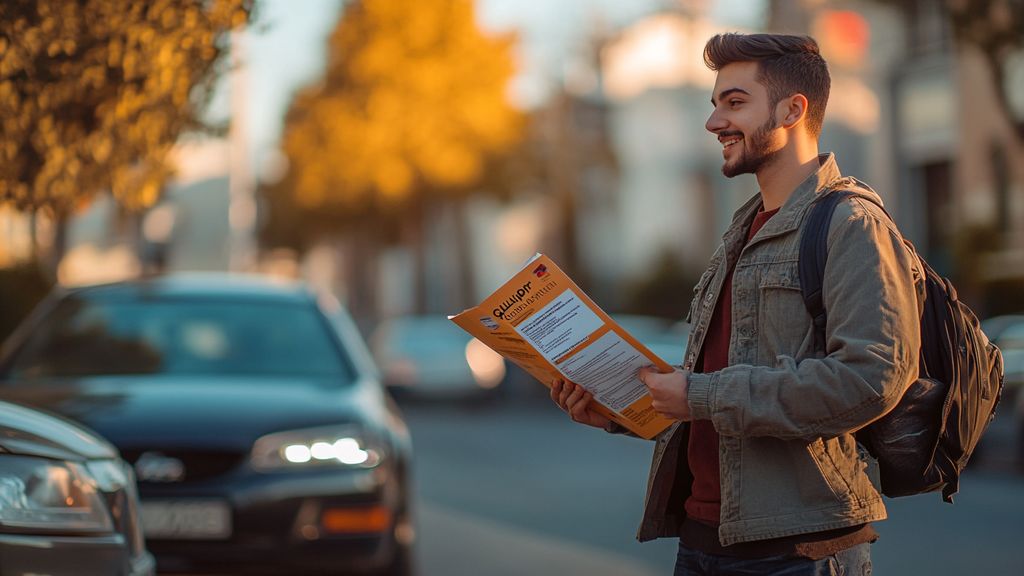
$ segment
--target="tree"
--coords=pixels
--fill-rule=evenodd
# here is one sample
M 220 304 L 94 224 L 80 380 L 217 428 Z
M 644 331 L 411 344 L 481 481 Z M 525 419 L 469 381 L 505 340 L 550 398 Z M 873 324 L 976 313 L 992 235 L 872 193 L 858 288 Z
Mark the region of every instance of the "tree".
M 345 226 L 365 235 L 381 233 L 383 220 L 405 218 L 403 232 L 418 255 L 417 282 L 422 282 L 422 216 L 434 201 L 465 197 L 485 181 L 492 160 L 513 148 L 521 137 L 522 117 L 506 100 L 507 84 L 514 71 L 512 35 L 487 35 L 477 26 L 472 0 L 424 0 L 409 3 L 384 0 L 365 0 L 349 3 L 329 41 L 327 72 L 322 82 L 297 94 L 288 115 L 282 146 L 291 167 L 283 182 L 269 191 L 270 228 L 280 230 L 287 216 L 306 222 L 301 233 L 308 241 L 308 231 L 334 232 Z
M 248 22 L 255 0 L 5 0 L 0 3 L 0 199 L 23 210 L 47 209 L 59 220 L 100 192 L 108 189 L 125 208 L 138 209 L 154 203 L 171 171 L 166 156 L 181 134 L 188 131 L 211 129 L 199 118 L 209 98 L 225 46 L 225 33 Z
M 993 76 L 996 96 L 1003 111 L 1009 119 L 1014 120 L 1018 141 L 1024 140 L 1024 119 L 1015 118 L 1009 99 L 1010 90 L 1020 90 L 1019 86 L 1008 86 L 1005 72 L 1007 63 L 1014 52 L 1024 49 L 1024 0 L 947 0 L 950 20 L 955 36 L 959 42 L 976 47 L 981 52 Z

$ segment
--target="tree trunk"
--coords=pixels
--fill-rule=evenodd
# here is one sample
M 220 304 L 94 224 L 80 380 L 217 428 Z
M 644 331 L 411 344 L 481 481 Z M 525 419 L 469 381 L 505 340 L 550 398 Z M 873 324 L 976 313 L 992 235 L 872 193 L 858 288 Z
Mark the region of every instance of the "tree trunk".
M 48 256 L 48 271 L 52 279 L 58 279 L 59 266 L 67 252 L 69 216 L 63 212 L 58 212 L 54 214 L 52 223 L 53 229 L 52 243 L 50 247 L 50 252 Z
M 563 94 L 554 106 L 554 139 L 553 153 L 549 155 L 549 176 L 559 208 L 559 228 L 558 232 L 561 236 L 561 246 L 560 265 L 584 290 L 588 290 L 588 282 L 580 265 L 579 248 L 577 238 L 577 200 L 579 185 L 579 164 L 576 153 L 580 144 L 578 140 L 573 122 L 573 104 L 569 98 Z
M 40 248 L 37 237 L 37 227 L 38 209 L 32 208 L 28 215 L 29 219 L 29 227 L 30 257 L 35 262 L 40 263 L 42 259 L 42 255 L 40 252 Z
M 404 228 L 406 246 L 411 250 L 413 265 L 413 313 L 418 314 L 428 313 L 427 248 L 428 204 L 425 199 L 425 193 L 421 190 L 417 190 L 411 199 L 409 213 L 405 219 L 407 224 Z
M 379 259 L 379 240 L 371 218 L 355 226 L 348 239 L 345 262 L 347 289 L 349 296 L 348 308 L 361 329 L 367 330 L 378 321 L 379 309 L 378 287 L 379 271 L 377 264 Z
M 476 304 L 476 287 L 475 282 L 476 274 L 470 226 L 466 212 L 468 197 L 460 197 L 452 200 L 454 219 L 454 231 L 456 242 L 456 254 L 459 284 L 458 290 L 459 300 L 458 305 L 461 310 Z

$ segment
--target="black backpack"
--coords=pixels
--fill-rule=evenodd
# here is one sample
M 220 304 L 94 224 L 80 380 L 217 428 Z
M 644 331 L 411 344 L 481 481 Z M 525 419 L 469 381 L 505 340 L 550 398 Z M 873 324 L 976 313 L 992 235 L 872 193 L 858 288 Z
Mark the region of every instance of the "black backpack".
M 879 461 L 883 494 L 892 498 L 940 490 L 944 501 L 949 502 L 958 490 L 959 476 L 995 413 L 1003 387 L 1003 359 L 1000 351 L 984 334 L 974 313 L 958 299 L 956 291 L 949 281 L 939 275 L 918 255 L 908 240 L 902 240 L 920 262 L 925 275 L 925 300 L 921 317 L 921 340 L 919 376 L 908 388 L 899 404 L 884 416 L 856 433 L 857 440 Z M 822 299 L 822 282 L 827 256 L 827 237 L 832 214 L 836 205 L 852 195 L 878 203 L 874 198 L 848 190 L 835 190 L 824 194 L 811 208 L 800 244 L 799 276 L 805 305 L 814 321 L 816 349 L 825 350 L 826 311 Z

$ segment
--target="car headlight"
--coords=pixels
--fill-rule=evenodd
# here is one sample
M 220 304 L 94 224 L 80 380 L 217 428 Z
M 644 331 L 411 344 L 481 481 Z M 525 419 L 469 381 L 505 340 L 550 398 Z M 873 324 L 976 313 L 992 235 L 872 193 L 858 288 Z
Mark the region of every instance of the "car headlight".
M 373 468 L 381 462 L 384 456 L 384 451 L 379 442 L 375 441 L 366 431 L 358 427 L 348 426 L 339 427 L 331 426 L 273 433 L 259 438 L 255 443 L 252 451 L 251 462 L 254 468 L 264 470 L 295 469 L 305 469 L 318 466 L 360 468 Z
M 5 455 L 0 473 L 0 531 L 26 531 L 107 533 L 113 531 L 113 523 L 98 489 L 97 481 L 84 466 L 73 462 L 64 462 L 34 457 Z
M 133 485 L 133 480 L 130 469 L 123 462 L 115 460 L 91 460 L 86 463 L 86 468 L 95 482 L 99 490 L 106 493 L 114 493 Z

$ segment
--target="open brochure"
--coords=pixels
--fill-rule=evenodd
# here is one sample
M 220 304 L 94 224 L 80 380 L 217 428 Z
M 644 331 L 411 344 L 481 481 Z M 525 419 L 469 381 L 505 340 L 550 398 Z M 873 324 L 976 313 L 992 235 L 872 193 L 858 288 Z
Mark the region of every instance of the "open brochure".
M 477 306 L 449 318 L 463 329 L 546 385 L 557 376 L 576 383 L 592 393 L 598 411 L 639 436 L 650 440 L 673 422 L 654 411 L 647 388 L 638 380 L 638 369 L 652 365 L 662 372 L 672 372 L 672 368 L 628 333 L 597 305 L 547 256 L 538 253 L 514 276 Z

